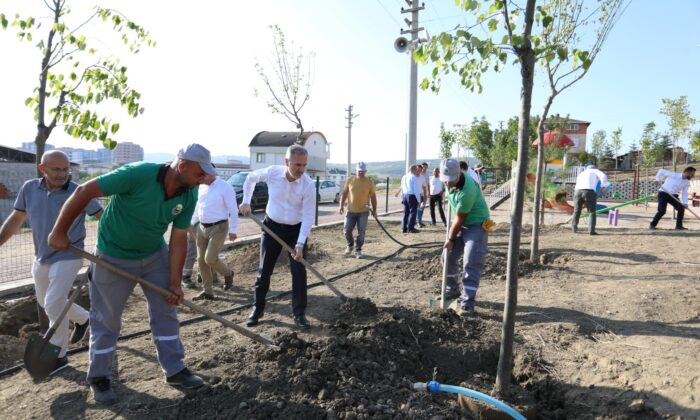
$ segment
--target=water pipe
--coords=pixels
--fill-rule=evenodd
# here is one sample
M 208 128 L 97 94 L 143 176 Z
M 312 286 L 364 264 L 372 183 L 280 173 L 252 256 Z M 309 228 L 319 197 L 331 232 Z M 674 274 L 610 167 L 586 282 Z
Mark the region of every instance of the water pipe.
M 429 393 L 435 393 L 442 392 L 458 394 L 479 400 L 495 407 L 501 411 L 509 415 L 513 418 L 519 420 L 527 420 L 524 416 L 514 409 L 501 401 L 483 393 L 462 387 L 441 384 L 436 381 L 431 381 L 427 383 L 414 383 L 413 388 L 417 391 L 426 391 Z

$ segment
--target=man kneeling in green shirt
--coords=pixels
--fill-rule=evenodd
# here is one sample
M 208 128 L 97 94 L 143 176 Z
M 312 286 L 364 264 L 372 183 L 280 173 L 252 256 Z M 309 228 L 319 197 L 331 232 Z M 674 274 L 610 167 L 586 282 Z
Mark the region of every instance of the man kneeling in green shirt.
M 90 200 L 97 197 L 111 196 L 111 200 L 99 224 L 97 244 L 97 257 L 130 273 L 171 291 L 175 294 L 165 299 L 149 289 L 141 287 L 148 301 L 150 324 L 159 361 L 168 384 L 195 389 L 203 384 L 203 379 L 189 372 L 184 363 L 185 352 L 179 334 L 179 324 L 175 307 L 182 301 L 184 295 L 181 285 L 183 268 L 187 247 L 187 233 L 197 200 L 197 186 L 203 182 L 206 174 L 217 175 L 211 163 L 210 152 L 201 145 L 192 144 L 178 152 L 177 158 L 170 166 L 144 162 L 126 165 L 79 186 L 63 207 L 49 238 L 49 245 L 58 250 L 67 250 L 69 243 L 66 233 L 76 217 Z M 89 286 L 91 301 L 89 363 L 87 378 L 96 401 L 102 403 L 114 403 L 117 399 L 111 387 L 113 358 L 121 326 L 121 314 L 135 284 L 93 263 L 93 276 Z M 172 228 L 168 248 L 163 237 L 172 221 Z
M 447 265 L 446 298 L 452 298 L 459 297 L 462 313 L 467 314 L 473 313 L 476 294 L 488 249 L 488 234 L 483 225 L 490 217 L 489 211 L 479 186 L 471 177 L 466 177 L 460 169 L 459 162 L 453 159 L 446 159 L 441 162 L 440 169 L 440 179 L 447 183 L 449 204 L 456 216 L 450 229 L 448 238 L 443 247 L 448 250 Z M 463 290 L 461 297 L 457 280 L 459 275 L 458 262 L 463 255 L 463 269 L 461 275 L 461 281 Z

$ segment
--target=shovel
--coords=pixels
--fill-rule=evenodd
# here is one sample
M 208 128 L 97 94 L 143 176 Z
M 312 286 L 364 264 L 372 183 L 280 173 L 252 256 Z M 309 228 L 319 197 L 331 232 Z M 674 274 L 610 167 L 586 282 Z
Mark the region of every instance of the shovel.
M 675 201 L 684 206 L 685 206 L 681 201 L 672 194 L 663 188 L 660 188 L 675 200 Z M 689 211 L 694 216 L 699 220 L 700 220 L 700 216 L 697 215 L 690 207 L 691 206 L 687 206 L 685 209 Z
M 69 250 L 79 256 L 88 260 L 105 269 L 125 278 L 133 281 L 165 297 L 176 295 L 172 291 L 165 289 L 121 269 L 101 259 L 94 255 L 76 247 L 70 246 Z M 255 333 L 230 321 L 219 315 L 205 308 L 195 304 L 188 300 L 183 299 L 182 304 L 187 307 L 212 319 L 217 321 L 242 335 L 273 349 L 279 350 L 280 348 L 272 343 L 271 339 Z
M 343 302 L 347 302 L 347 297 L 330 283 L 327 279 L 302 257 L 300 262 L 316 276 Z M 263 231 L 268 234 L 278 242 L 285 250 L 291 254 L 295 251 L 285 242 L 277 235 L 273 232 L 265 225 L 260 221 L 252 215 L 250 215 L 250 219 L 260 226 Z
M 56 320 L 43 337 L 35 333 L 31 335 L 25 348 L 24 357 L 24 366 L 33 379 L 38 380 L 46 378 L 55 369 L 57 361 L 61 348 L 49 342 L 53 336 L 80 292 L 81 287 L 77 287 L 70 295 L 67 303 Z

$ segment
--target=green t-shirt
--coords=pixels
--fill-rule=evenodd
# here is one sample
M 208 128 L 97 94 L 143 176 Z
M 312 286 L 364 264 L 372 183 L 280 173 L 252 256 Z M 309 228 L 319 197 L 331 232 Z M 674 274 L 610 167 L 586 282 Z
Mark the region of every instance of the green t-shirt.
M 184 189 L 166 201 L 164 183 L 165 175 L 168 169 L 167 165 L 141 162 L 143 163 L 128 164 L 97 178 L 98 185 L 105 196 L 111 196 L 111 200 L 99 222 L 97 248 L 107 256 L 125 259 L 140 259 L 151 255 L 165 246 L 164 234 L 172 221 L 174 228 L 187 229 L 190 224 L 197 200 L 198 188 Z
M 479 186 L 471 177 L 461 174 L 464 182 L 461 188 L 457 187 L 449 192 L 448 197 L 449 204 L 455 212 L 468 214 L 463 223 L 464 226 L 474 224 L 479 224 L 490 218 L 489 210 Z

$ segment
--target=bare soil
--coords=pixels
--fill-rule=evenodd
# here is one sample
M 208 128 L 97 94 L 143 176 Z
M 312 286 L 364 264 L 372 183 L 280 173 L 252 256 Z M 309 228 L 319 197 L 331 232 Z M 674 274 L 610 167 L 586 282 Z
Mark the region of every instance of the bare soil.
M 469 317 L 428 308 L 438 294 L 441 275 L 440 248 L 401 248 L 371 223 L 362 260 L 344 256 L 341 227 L 315 229 L 311 236 L 309 260 L 328 278 L 352 272 L 335 280 L 335 286 L 352 299 L 343 304 L 324 286 L 310 288 L 307 314 L 314 327 L 308 332 L 295 331 L 288 294 L 270 301 L 259 326 L 252 329 L 271 338 L 282 350 L 267 349 L 212 321 L 193 322 L 180 329 L 190 368 L 207 379 L 208 386 L 187 393 L 165 385 L 157 363 L 151 337 L 146 333 L 119 343 L 115 368 L 118 404 L 106 408 L 94 402 L 85 383 L 86 351 L 69 356 L 72 367 L 45 381 L 35 384 L 24 370 L 0 379 L 0 412 L 3 418 L 333 418 L 470 418 L 475 415 L 461 407 L 455 396 L 418 394 L 410 388 L 412 383 L 433 380 L 491 393 L 498 359 L 506 271 L 507 225 L 500 225 L 490 238 L 490 252 L 479 292 L 476 315 Z M 700 291 L 698 287 L 700 252 L 693 244 L 700 232 L 647 231 L 639 229 L 607 229 L 596 238 L 548 225 L 541 236 L 543 254 L 537 264 L 527 262 L 525 249 L 521 255 L 513 382 L 516 392 L 508 400 L 521 409 L 533 406 L 538 418 L 565 419 L 700 418 L 699 384 L 700 366 Z M 227 293 L 217 288 L 218 300 L 204 304 L 214 311 L 241 307 L 227 317 L 242 324 L 247 315 L 258 262 L 258 247 L 255 243 L 226 252 L 225 259 L 236 271 L 235 288 Z M 37 327 L 32 298 L 0 306 L 0 369 L 14 364 L 21 358 L 27 331 Z M 138 288 L 124 313 L 123 335 L 148 329 L 147 304 Z M 441 241 L 445 231 L 427 228 L 417 235 L 402 235 L 395 224 L 386 225 L 399 240 L 409 243 Z M 287 261 L 280 258 L 268 297 L 287 291 L 291 284 Z M 183 307 L 181 320 L 199 316 Z M 187 290 L 190 299 L 199 291 Z M 309 284 L 317 281 L 309 272 Z

